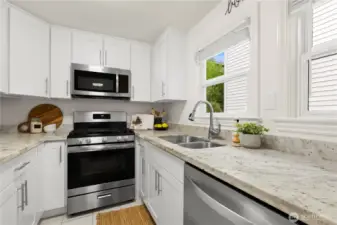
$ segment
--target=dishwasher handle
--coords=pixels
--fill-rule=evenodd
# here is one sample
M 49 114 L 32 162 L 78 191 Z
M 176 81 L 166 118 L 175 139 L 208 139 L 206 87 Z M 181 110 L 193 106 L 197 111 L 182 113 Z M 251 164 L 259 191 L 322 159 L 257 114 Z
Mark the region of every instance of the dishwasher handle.
M 210 196 L 204 191 L 195 183 L 189 178 L 186 177 L 192 186 L 197 196 L 206 204 L 212 209 L 220 215 L 225 218 L 229 220 L 235 224 L 246 225 L 254 225 L 254 224 L 245 218 L 239 215 L 233 211 L 226 207 Z

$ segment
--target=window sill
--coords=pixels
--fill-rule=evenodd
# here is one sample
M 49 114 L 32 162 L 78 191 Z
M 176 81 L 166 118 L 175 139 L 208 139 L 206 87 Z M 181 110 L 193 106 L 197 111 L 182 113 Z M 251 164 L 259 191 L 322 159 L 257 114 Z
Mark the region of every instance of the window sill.
M 291 134 L 297 136 L 314 136 L 319 139 L 323 139 L 327 138 L 329 139 L 333 137 L 337 137 L 337 118 L 312 118 L 308 117 L 306 118 L 278 118 L 274 120 L 276 127 L 276 131 L 279 133 L 284 133 Z

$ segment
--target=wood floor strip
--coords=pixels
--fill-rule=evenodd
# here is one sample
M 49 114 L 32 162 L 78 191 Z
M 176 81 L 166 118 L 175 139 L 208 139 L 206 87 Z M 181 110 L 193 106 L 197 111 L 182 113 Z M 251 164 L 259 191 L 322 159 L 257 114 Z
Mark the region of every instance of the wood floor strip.
M 100 213 L 98 214 L 96 219 L 97 223 L 97 225 L 155 225 L 150 215 L 144 205 L 140 205 L 142 206 L 137 206 L 119 210 L 117 211 L 113 211 L 104 213 Z

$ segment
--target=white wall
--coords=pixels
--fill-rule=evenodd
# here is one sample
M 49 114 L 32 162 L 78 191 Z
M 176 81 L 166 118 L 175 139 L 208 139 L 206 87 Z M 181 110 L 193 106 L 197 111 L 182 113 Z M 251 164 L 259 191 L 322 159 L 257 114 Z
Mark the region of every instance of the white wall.
M 169 112 L 169 118 L 171 122 L 186 124 L 196 124 L 196 122 L 190 122 L 188 116 L 196 102 L 203 98 L 202 92 L 198 93 L 197 90 L 200 90 L 200 78 L 198 66 L 195 62 L 195 54 L 202 46 L 215 40 L 226 33 L 228 29 L 251 15 L 254 8 L 258 7 L 258 18 L 260 27 L 251 32 L 257 32 L 259 45 L 258 49 L 259 65 L 259 75 L 257 92 L 259 92 L 259 101 L 257 102 L 258 112 L 258 117 L 262 118 L 269 127 L 272 126 L 271 119 L 275 117 L 283 116 L 287 113 L 285 96 L 286 86 L 284 81 L 286 57 L 285 44 L 285 37 L 286 13 L 287 1 L 283 0 L 263 0 L 258 3 L 254 0 L 245 1 L 241 2 L 239 8 L 233 8 L 231 14 L 225 15 L 228 0 L 223 1 L 215 8 L 200 22 L 188 32 L 187 61 L 187 90 L 187 103 L 172 103 Z M 197 122 L 204 123 L 204 119 Z
M 152 104 L 148 103 L 137 103 L 127 102 L 116 100 L 88 99 L 62 100 L 56 100 L 33 98 L 29 98 L 2 98 L 2 116 L 3 126 L 16 125 L 22 122 L 26 121 L 27 116 L 30 110 L 35 106 L 39 104 L 48 103 L 53 104 L 57 106 L 62 110 L 64 117 L 64 124 L 73 124 L 72 115 L 73 111 L 126 111 L 130 115 L 137 113 L 150 113 L 151 111 Z M 156 105 L 153 107 L 161 107 Z

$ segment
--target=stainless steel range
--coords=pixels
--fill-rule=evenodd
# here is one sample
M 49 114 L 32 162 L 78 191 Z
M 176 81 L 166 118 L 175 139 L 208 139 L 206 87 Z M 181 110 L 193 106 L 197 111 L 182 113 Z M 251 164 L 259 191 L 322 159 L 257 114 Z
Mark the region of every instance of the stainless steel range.
M 135 199 L 135 139 L 133 131 L 127 128 L 127 116 L 125 112 L 74 112 L 74 129 L 68 136 L 68 201 L 67 211 L 68 215 L 123 202 L 130 201 Z

